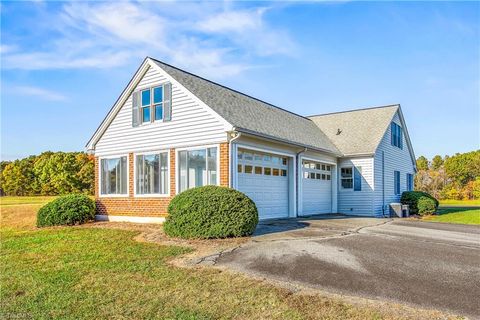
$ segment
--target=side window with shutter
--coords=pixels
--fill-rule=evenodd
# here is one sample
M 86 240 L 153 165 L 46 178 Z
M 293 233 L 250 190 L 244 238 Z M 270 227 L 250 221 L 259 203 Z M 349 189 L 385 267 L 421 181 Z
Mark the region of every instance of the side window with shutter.
M 172 109 L 172 87 L 171 83 L 165 83 L 164 86 L 164 116 L 163 121 L 165 122 L 167 121 L 171 121 Z
M 132 126 L 135 127 L 139 125 L 140 123 L 140 92 L 136 91 L 137 92 L 133 92 L 132 97 Z

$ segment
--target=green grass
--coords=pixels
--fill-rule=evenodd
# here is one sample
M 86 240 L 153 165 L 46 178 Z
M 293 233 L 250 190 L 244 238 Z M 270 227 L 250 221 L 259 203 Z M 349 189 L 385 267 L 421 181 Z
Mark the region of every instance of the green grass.
M 1 206 L 16 205 L 25 205 L 40 204 L 44 204 L 56 198 L 56 196 L 36 196 L 20 197 L 7 196 L 3 197 L 0 197 L 0 202 Z
M 429 216 L 424 217 L 424 221 L 425 220 L 436 222 L 450 223 L 461 224 L 467 224 L 480 225 L 480 209 L 464 208 L 459 207 L 457 208 L 451 208 L 439 209 L 437 215 Z
M 476 200 L 440 200 L 440 207 L 449 207 L 456 206 L 465 207 L 476 206 L 480 207 L 480 199 Z
M 135 319 L 317 319 L 401 319 L 394 308 L 372 305 L 350 305 L 341 300 L 314 294 L 299 294 L 239 275 L 210 268 L 179 268 L 169 264 L 169 260 L 192 250 L 177 246 L 166 246 L 153 243 L 138 242 L 133 239 L 139 232 L 85 226 L 38 229 L 34 227 L 36 210 L 49 199 L 33 199 L 29 197 L 24 200 L 32 205 L 23 205 L 22 199 L 10 199 L 9 203 L 0 205 L 2 222 L 0 233 L 2 245 L 0 255 L 0 318 L 13 319 L 118 319 L 122 318 Z M 433 318 L 429 310 L 427 314 L 415 314 L 414 318 Z

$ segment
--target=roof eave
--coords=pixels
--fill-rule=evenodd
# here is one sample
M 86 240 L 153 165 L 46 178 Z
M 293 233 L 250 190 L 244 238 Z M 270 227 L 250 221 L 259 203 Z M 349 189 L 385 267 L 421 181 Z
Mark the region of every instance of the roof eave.
M 368 152 L 366 153 L 357 153 L 343 154 L 342 156 L 343 158 L 360 157 L 371 157 L 375 155 L 375 152 Z
M 279 142 L 283 143 L 297 146 L 325 153 L 332 155 L 336 157 L 341 157 L 342 155 L 341 153 L 332 151 L 327 149 L 320 148 L 309 145 L 303 144 L 280 138 L 265 134 L 261 133 L 251 130 L 243 128 L 238 127 L 234 127 L 234 130 L 237 131 L 248 134 Z

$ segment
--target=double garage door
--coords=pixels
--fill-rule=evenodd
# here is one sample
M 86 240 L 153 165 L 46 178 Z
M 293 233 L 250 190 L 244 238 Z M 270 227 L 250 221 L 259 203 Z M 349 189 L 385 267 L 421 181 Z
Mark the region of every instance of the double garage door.
M 318 162 L 303 160 L 302 165 L 302 215 L 323 214 L 332 212 L 332 171 L 334 167 L 328 164 Z
M 289 158 L 277 155 L 243 149 L 238 149 L 237 171 L 238 179 L 237 189 L 251 198 L 255 203 L 258 209 L 260 219 L 284 218 L 289 216 L 289 174 L 288 169 Z

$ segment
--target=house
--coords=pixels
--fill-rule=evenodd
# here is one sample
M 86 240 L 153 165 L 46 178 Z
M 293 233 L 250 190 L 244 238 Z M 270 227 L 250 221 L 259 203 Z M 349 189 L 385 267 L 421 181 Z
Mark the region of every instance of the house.
M 146 58 L 88 143 L 87 148 L 95 157 L 96 179 L 95 184 L 98 219 L 117 221 L 160 222 L 164 220 L 169 202 L 175 195 L 189 188 L 211 184 L 231 187 L 242 191 L 255 201 L 261 219 L 277 218 L 332 213 L 381 217 L 389 214 L 389 203 L 398 202 L 402 191 L 413 189 L 413 178 L 416 171 L 414 154 L 400 105 L 395 105 L 304 117 L 151 58 Z

